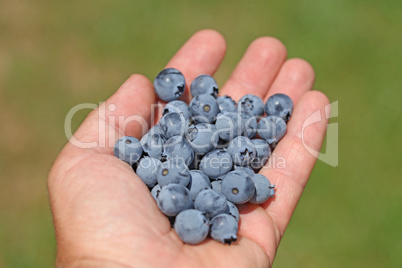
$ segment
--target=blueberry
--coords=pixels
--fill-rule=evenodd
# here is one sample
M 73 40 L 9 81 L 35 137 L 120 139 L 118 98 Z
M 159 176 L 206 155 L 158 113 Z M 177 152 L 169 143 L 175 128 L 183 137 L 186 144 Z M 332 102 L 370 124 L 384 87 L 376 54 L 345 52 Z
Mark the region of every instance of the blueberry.
M 174 225 L 174 229 L 182 241 L 188 244 L 197 244 L 203 241 L 207 237 L 209 230 L 209 224 L 203 212 L 193 209 L 189 209 L 183 211 L 177 215 Z
M 206 189 L 210 189 L 211 185 L 209 177 L 203 172 L 199 170 L 191 170 L 190 172 L 191 176 L 191 180 L 189 185 L 188 187 L 190 191 L 190 195 L 191 195 L 193 201 L 195 200 L 199 192 Z
M 242 112 L 241 115 L 241 117 L 244 123 L 244 136 L 245 136 L 251 139 L 255 137 L 257 133 L 257 126 L 258 126 L 257 122 L 257 118 L 248 112 Z
M 213 123 L 216 119 L 216 117 L 219 112 L 219 108 L 215 98 L 210 95 L 204 94 L 200 95 L 198 95 L 193 98 L 190 103 L 189 107 L 192 115 L 192 119 L 197 123 Z
M 149 132 L 142 137 L 140 142 L 142 146 L 143 150 L 144 153 L 152 158 L 161 159 L 163 149 L 164 139 L 160 134 L 152 134 L 153 131 L 155 133 L 152 128 Z
M 157 124 L 153 126 L 148 132 L 148 133 L 153 135 L 156 134 L 161 135 L 162 137 L 162 133 L 161 128 L 159 124 Z
M 188 141 L 181 136 L 175 136 L 167 140 L 165 144 L 163 149 L 162 158 L 165 160 L 171 160 L 178 159 L 183 161 L 188 165 L 190 165 L 194 159 L 194 152 L 191 146 Z
M 239 170 L 244 172 L 250 176 L 253 176 L 255 173 L 251 167 L 247 166 L 239 166 L 235 165 L 234 168 L 234 170 Z
M 191 114 L 190 110 L 188 106 L 185 102 L 178 100 L 173 100 L 175 101 L 168 102 L 165 106 L 163 110 L 163 115 L 165 115 L 168 113 L 173 113 L 173 112 L 181 114 L 186 120 L 189 120 L 191 118 Z
M 200 178 L 204 179 L 210 187 L 210 179 L 205 173 L 200 170 L 190 170 L 190 172 L 193 176 L 194 173 L 194 176 L 198 176 Z
M 274 145 L 275 146 L 279 141 L 279 140 L 283 138 L 286 132 L 287 128 L 285 121 L 281 118 L 276 116 L 271 115 L 271 116 L 264 117 L 258 122 L 258 126 L 257 130 L 260 137 L 267 141 L 270 145 Z
M 229 245 L 237 240 L 238 224 L 238 223 L 235 218 L 230 215 L 226 214 L 219 214 L 212 219 L 210 223 L 210 234 L 213 239 L 217 241 L 222 243 L 229 244 Z
M 292 113 L 293 109 L 293 103 L 289 96 L 279 93 L 280 94 L 275 94 L 269 97 L 265 104 L 264 108 L 267 115 L 267 116 L 271 115 L 280 117 L 281 118 L 286 122 L 288 121 Z
M 235 165 L 244 166 L 246 166 L 251 163 L 254 159 L 256 155 L 256 150 L 254 145 L 250 139 L 246 137 L 242 136 L 238 136 L 231 141 L 228 146 L 228 152 L 231 156 Z
M 148 187 L 154 187 L 154 186 L 157 182 L 157 177 L 159 166 L 163 163 L 157 159 L 149 157 L 145 157 L 140 160 L 140 161 L 138 166 L 136 170 L 136 173 L 141 179 Z
M 212 76 L 204 74 L 195 78 L 192 82 L 190 88 L 191 93 L 193 97 L 204 94 L 208 94 L 216 98 L 218 94 L 219 89 L 217 84 L 215 80 Z
M 216 179 L 216 178 L 225 174 L 231 170 L 233 165 L 233 161 L 231 155 L 226 151 L 222 149 L 217 149 L 215 150 L 210 152 L 203 157 L 200 164 L 199 169 L 209 176 L 212 179 Z
M 276 185 L 272 185 L 272 187 L 270 189 L 270 197 L 273 197 L 275 193 L 275 189 L 274 189 Z
M 131 165 L 135 163 L 140 159 L 143 152 L 143 150 L 139 140 L 134 137 L 129 136 L 125 136 L 121 138 L 115 143 L 114 149 L 113 151 L 115 156 L 127 163 Z
M 220 113 L 231 112 L 235 112 L 236 110 L 236 102 L 230 97 L 226 95 L 222 96 L 220 96 L 216 98 L 220 111 Z
M 274 193 L 274 187 L 276 186 L 272 186 L 268 178 L 261 174 L 256 174 L 250 178 L 252 179 L 252 180 L 255 186 L 255 191 L 253 197 L 248 201 L 251 203 L 255 204 L 259 204 L 263 203 L 269 199 L 271 197 L 273 197 Z
M 194 202 L 194 208 L 201 211 L 206 213 L 206 218 L 211 218 L 219 214 L 226 212 L 228 209 L 227 200 L 225 196 L 220 192 L 210 189 L 205 189 L 207 190 L 202 190 L 197 196 Z
M 252 168 L 257 170 L 263 167 L 267 162 L 271 154 L 271 149 L 267 142 L 265 140 L 259 139 L 254 139 L 250 141 L 252 141 L 256 149 L 256 156 L 254 160 L 252 161 L 250 165 Z
M 188 128 L 186 137 L 193 149 L 195 153 L 201 154 L 205 154 L 216 148 L 218 144 L 219 138 L 215 125 L 211 124 L 199 123 L 201 124 L 192 125 Z
M 242 117 L 240 113 L 236 113 L 229 112 L 222 114 L 218 114 L 215 125 L 221 139 L 225 141 L 229 141 L 236 137 L 241 135 L 244 131 L 244 122 L 241 117 Z
M 164 138 L 168 139 L 174 136 L 183 136 L 187 130 L 187 128 L 188 124 L 186 119 L 181 114 L 174 112 L 166 114 L 160 119 L 159 125 L 160 125 L 161 132 Z
M 236 170 L 228 173 L 222 177 L 222 193 L 226 196 L 227 200 L 235 204 L 242 204 L 248 202 L 252 197 L 255 191 L 255 187 L 251 177 L 242 171 Z
M 170 185 L 163 186 L 159 193 L 157 197 L 157 202 L 158 206 L 162 213 L 163 213 L 167 216 L 175 216 L 179 213 L 184 210 L 193 208 L 193 202 L 190 195 L 189 190 L 185 187 L 181 185 L 177 184 L 168 184 Z
M 220 192 L 222 192 L 221 186 L 222 184 L 222 180 L 221 178 L 217 178 L 217 179 L 211 182 L 211 186 L 213 190 Z
M 169 184 L 179 184 L 185 187 L 188 185 L 191 179 L 191 174 L 186 164 L 183 161 L 175 159 L 177 160 L 169 160 L 160 164 L 158 171 L 157 178 L 158 184 L 162 187 Z
M 238 222 L 240 218 L 239 212 L 237 207 L 232 202 L 228 201 L 227 200 L 228 210 L 227 209 L 226 214 L 228 214 L 234 217 L 236 220 Z
M 160 190 L 161 192 L 161 186 L 158 184 L 157 184 L 152 188 L 151 193 L 151 194 L 155 200 L 156 202 L 157 200 L 157 195 L 158 197 Z
M 253 116 L 260 117 L 263 115 L 264 111 L 264 104 L 261 98 L 255 95 L 249 94 L 247 94 L 240 99 L 237 106 L 239 112 L 248 112 L 252 114 Z
M 177 99 L 183 94 L 185 87 L 185 78 L 181 72 L 173 68 L 168 68 L 161 71 L 156 77 L 154 81 L 154 88 L 156 93 L 161 100 L 166 101 L 172 101 Z

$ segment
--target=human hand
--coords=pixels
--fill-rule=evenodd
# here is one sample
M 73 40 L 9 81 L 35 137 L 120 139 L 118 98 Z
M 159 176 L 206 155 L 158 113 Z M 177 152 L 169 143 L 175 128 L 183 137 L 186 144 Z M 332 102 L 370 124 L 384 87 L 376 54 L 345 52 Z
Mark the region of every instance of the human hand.
M 268 267 L 272 265 L 279 243 L 306 184 L 316 160 L 304 147 L 303 142 L 318 152 L 321 148 L 327 124 L 325 120 L 315 123 L 304 130 L 302 139 L 302 124 L 309 116 L 318 110 L 322 112 L 328 101 L 324 94 L 311 90 L 314 80 L 314 71 L 308 63 L 300 59 L 286 59 L 286 49 L 278 40 L 263 36 L 252 43 L 228 80 L 221 89 L 220 95 L 228 95 L 237 101 L 245 94 L 255 94 L 265 101 L 271 94 L 284 93 L 290 96 L 296 106 L 288 125 L 287 133 L 274 150 L 274 155 L 261 171 L 277 188 L 275 196 L 261 205 L 247 204 L 238 206 L 241 216 L 238 240 L 230 246 L 208 239 L 198 245 L 183 244 L 166 218 L 159 210 L 147 187 L 129 165 L 113 156 L 113 147 L 116 140 L 123 135 L 142 137 L 144 131 L 137 120 L 123 126 L 118 119 L 135 115 L 151 123 L 151 105 L 157 102 L 152 85 L 148 79 L 140 75 L 132 75 L 114 95 L 90 114 L 75 133 L 74 138 L 82 142 L 98 142 L 97 148 L 80 148 L 69 142 L 58 157 L 49 175 L 48 185 L 57 241 L 57 266 L 62 267 Z M 199 74 L 214 74 L 224 56 L 226 46 L 222 36 L 212 30 L 205 30 L 197 33 L 188 40 L 166 66 L 181 70 L 188 84 Z M 189 101 L 190 95 L 187 87 L 182 99 Z M 275 165 L 275 160 L 284 159 L 284 166 Z M 105 139 L 104 147 L 99 141 L 101 134 Z M 105 130 L 98 127 L 105 124 Z M 106 111 L 103 115 L 98 110 Z

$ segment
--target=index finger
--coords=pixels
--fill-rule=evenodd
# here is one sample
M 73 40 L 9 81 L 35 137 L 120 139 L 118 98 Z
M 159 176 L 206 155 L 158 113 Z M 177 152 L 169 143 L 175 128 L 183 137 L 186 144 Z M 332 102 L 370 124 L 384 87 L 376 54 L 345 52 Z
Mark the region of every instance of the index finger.
M 222 35 L 214 30 L 201 30 L 193 35 L 179 50 L 168 63 L 165 68 L 175 68 L 182 72 L 186 81 L 186 88 L 181 99 L 188 103 L 191 99 L 191 94 L 189 91 L 189 87 L 194 78 L 202 74 L 214 75 L 224 57 L 226 50 L 226 44 Z

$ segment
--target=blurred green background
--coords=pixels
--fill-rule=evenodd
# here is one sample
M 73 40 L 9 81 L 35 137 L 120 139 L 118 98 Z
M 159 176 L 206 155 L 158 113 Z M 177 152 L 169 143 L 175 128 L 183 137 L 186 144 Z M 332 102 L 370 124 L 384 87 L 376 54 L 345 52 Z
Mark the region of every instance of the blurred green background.
M 46 178 L 53 161 L 65 143 L 64 119 L 69 109 L 80 103 L 105 101 L 131 73 L 141 73 L 153 79 L 179 47 L 196 31 L 205 28 L 212 28 L 221 32 L 227 40 L 228 52 L 222 66 L 215 76 L 220 86 L 228 78 L 233 68 L 250 42 L 257 37 L 267 35 L 279 38 L 287 46 L 289 57 L 301 57 L 310 61 L 316 71 L 315 89 L 325 92 L 332 101 L 339 101 L 339 116 L 330 122 L 339 124 L 339 166 L 333 167 L 319 161 L 280 246 L 274 267 L 402 267 L 402 184 L 401 179 L 402 93 L 401 72 L 402 26 L 402 1 L 347 0 L 277 1 L 183 1 L 174 0 L 168 1 L 88 0 L 82 1 L 0 0 L 0 176 L 0 267 L 52 267 L 55 254 L 55 241 L 47 197 Z M 73 121 L 75 128 L 80 124 L 88 111 L 82 111 Z

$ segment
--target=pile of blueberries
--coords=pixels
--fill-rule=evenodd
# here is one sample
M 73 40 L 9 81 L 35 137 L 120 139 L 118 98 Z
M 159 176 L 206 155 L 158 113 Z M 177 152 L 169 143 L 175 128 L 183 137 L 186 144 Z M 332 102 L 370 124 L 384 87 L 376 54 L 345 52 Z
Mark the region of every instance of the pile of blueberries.
M 214 78 L 208 75 L 200 75 L 192 81 L 190 88 L 193 98 L 189 105 L 177 99 L 182 95 L 185 89 L 185 78 L 181 72 L 172 68 L 161 70 L 154 81 L 154 90 L 161 100 L 168 102 L 164 107 L 162 119 L 139 140 L 129 136 L 123 137 L 116 142 L 114 149 L 115 156 L 131 165 L 136 173 L 149 188 L 161 212 L 167 216 L 181 240 L 189 244 L 198 244 L 208 236 L 220 242 L 229 244 L 237 239 L 239 212 L 236 205 L 245 203 L 262 204 L 275 194 L 274 187 L 266 177 L 257 173 L 267 162 L 273 149 L 286 132 L 288 121 L 293 109 L 293 102 L 287 95 L 281 94 L 272 95 L 265 104 L 258 96 L 247 94 L 237 103 L 228 96 L 218 96 L 218 87 Z

